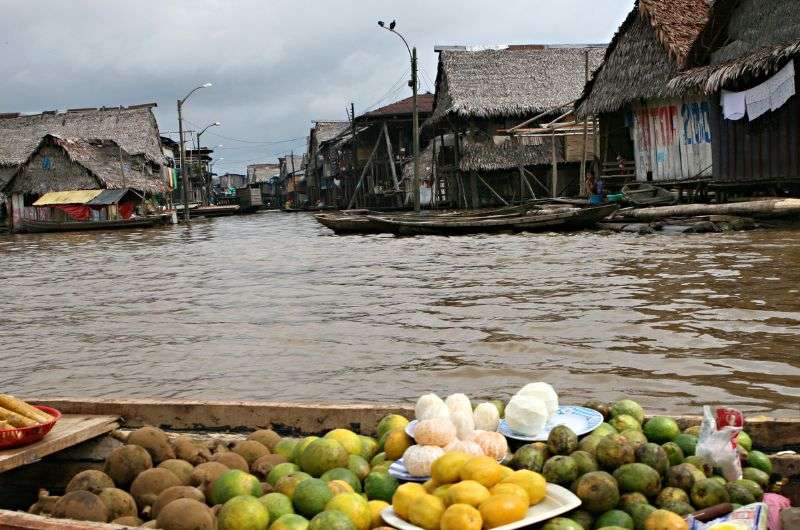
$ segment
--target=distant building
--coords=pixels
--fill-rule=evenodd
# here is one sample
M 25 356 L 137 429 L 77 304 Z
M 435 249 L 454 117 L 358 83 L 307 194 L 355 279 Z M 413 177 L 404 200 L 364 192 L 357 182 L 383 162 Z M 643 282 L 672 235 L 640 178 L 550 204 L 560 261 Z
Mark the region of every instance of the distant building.
M 307 203 L 308 199 L 306 186 L 305 165 L 305 157 L 302 155 L 292 155 L 279 158 L 280 166 L 280 175 L 279 180 L 281 187 L 280 193 L 285 205 L 291 203 L 291 207 L 298 208 Z
M 160 172 L 160 165 L 142 155 L 131 156 L 114 141 L 106 139 L 70 139 L 47 134 L 6 184 L 5 190 L 10 197 L 12 229 L 17 229 L 25 219 L 41 221 L 90 220 L 111 220 L 130 217 L 136 204 L 140 204 L 146 194 L 162 194 L 167 187 Z
M 247 179 L 250 186 L 257 186 L 260 190 L 263 204 L 270 208 L 274 208 L 279 206 L 281 201 L 279 198 L 280 186 L 280 177 L 281 167 L 279 163 L 261 163 L 259 164 L 252 164 L 247 166 Z
M 336 162 L 331 151 L 334 141 L 351 128 L 350 122 L 345 121 L 315 121 L 314 126 L 310 131 L 308 146 L 306 174 L 309 199 L 312 204 L 320 203 L 327 205 L 335 205 L 337 198 L 337 187 L 334 181 L 339 168 L 335 166 Z
M 234 189 L 247 187 L 249 183 L 247 175 L 230 173 L 226 173 L 217 177 L 216 178 L 219 185 L 222 189 L 228 189 L 232 188 Z
M 591 72 L 600 64 L 605 50 L 603 45 L 521 45 L 475 51 L 466 48 L 450 47 L 440 49 L 433 114 L 424 126 L 434 140 L 432 144 L 435 202 L 471 208 L 526 200 L 546 196 L 577 194 L 579 190 L 579 169 L 583 151 L 582 135 L 569 135 L 547 127 L 560 119 L 569 124 L 573 102 L 580 96 L 586 80 L 586 62 Z M 510 134 L 509 129 L 525 124 L 526 134 Z M 589 157 L 593 154 L 593 135 L 586 145 Z

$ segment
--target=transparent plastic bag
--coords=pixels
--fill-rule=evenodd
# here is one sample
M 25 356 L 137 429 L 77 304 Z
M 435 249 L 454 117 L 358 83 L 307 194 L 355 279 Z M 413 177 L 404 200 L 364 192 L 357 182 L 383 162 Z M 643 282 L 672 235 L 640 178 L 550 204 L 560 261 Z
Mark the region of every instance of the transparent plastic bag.
M 720 410 L 728 411 L 732 409 L 718 409 L 716 417 L 709 406 L 704 406 L 704 418 L 702 422 L 695 454 L 711 462 L 715 467 L 720 468 L 723 476 L 729 481 L 742 479 L 742 471 L 740 457 L 735 440 L 742 429 L 741 420 L 738 425 L 725 425 L 719 428 L 717 419 L 724 416 Z M 735 411 L 740 419 L 742 414 Z M 728 423 L 737 423 L 733 421 Z

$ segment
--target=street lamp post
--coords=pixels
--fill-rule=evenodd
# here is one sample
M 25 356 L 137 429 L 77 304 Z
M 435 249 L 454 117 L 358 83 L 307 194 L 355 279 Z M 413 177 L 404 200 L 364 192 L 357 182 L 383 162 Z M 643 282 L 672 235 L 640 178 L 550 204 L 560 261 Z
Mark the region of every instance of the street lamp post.
M 208 88 L 212 86 L 212 83 L 206 83 L 193 89 L 183 98 L 177 100 L 177 107 L 179 126 L 179 140 L 180 144 L 179 148 L 181 173 L 183 190 L 183 196 L 185 219 L 188 225 L 190 221 L 188 194 L 188 175 L 185 158 L 185 144 L 182 120 L 182 109 L 183 105 L 193 93 L 202 88 Z
M 420 197 L 419 153 L 419 125 L 418 100 L 417 47 L 411 48 L 405 38 L 400 33 L 395 30 L 396 25 L 396 21 L 392 21 L 387 27 L 383 21 L 379 21 L 378 25 L 382 28 L 398 36 L 403 42 L 408 50 L 411 62 L 411 79 L 409 84 L 412 88 L 413 122 L 413 154 L 414 158 L 413 165 L 413 188 L 414 208 L 417 213 L 421 210 Z

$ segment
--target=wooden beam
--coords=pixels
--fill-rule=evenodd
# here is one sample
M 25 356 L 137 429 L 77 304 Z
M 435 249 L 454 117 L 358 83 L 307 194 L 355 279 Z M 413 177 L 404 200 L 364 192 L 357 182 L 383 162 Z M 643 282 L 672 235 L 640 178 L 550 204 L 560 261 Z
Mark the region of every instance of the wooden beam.
M 396 172 L 392 146 L 386 123 L 383 123 L 382 132 L 386 142 L 387 152 L 389 159 L 389 164 L 394 185 L 395 192 L 400 192 L 400 187 Z M 402 206 L 404 199 L 399 193 L 395 195 L 398 206 Z
M 472 208 L 475 209 L 479 208 L 478 183 L 478 176 L 475 171 L 470 171 L 470 194 L 471 198 Z
M 352 209 L 354 203 L 358 192 L 361 188 L 363 184 L 364 179 L 368 169 L 370 168 L 375 155 L 376 154 L 380 144 L 380 137 L 379 137 L 361 174 L 360 178 L 348 204 L 348 209 Z
M 487 187 L 493 195 L 501 201 L 504 205 L 508 206 L 509 204 L 506 200 L 495 191 L 481 176 L 476 173 L 474 173 L 483 185 Z
M 557 195 L 558 168 L 557 160 L 556 137 L 554 132 L 552 136 L 551 155 L 552 173 L 551 177 L 552 181 L 551 192 L 551 197 L 555 198 Z

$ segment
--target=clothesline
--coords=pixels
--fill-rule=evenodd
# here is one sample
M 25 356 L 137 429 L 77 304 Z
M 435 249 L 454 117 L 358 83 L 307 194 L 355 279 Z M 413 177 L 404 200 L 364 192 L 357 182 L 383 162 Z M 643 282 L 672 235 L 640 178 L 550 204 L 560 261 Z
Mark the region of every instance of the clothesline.
M 770 110 L 775 111 L 782 107 L 789 99 L 795 95 L 795 68 L 793 60 L 771 78 L 755 87 L 745 91 L 735 92 L 723 90 L 722 95 L 723 114 L 726 119 L 734 121 L 742 119 L 746 114 L 751 122 L 755 120 Z

